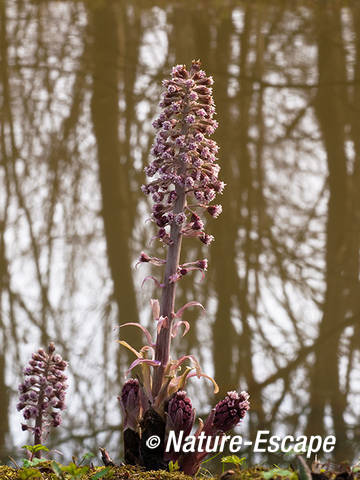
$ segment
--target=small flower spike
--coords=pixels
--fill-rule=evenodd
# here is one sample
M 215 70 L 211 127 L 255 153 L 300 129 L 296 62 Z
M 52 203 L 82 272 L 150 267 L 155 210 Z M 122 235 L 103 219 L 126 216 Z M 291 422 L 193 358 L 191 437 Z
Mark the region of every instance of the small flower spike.
M 224 435 L 237 425 L 244 417 L 250 407 L 249 400 L 249 394 L 243 390 L 239 395 L 235 390 L 227 393 L 226 397 L 217 404 L 213 409 L 206 420 L 205 424 L 201 423 L 199 428 L 196 433 L 197 437 L 201 434 L 206 436 L 207 438 L 214 439 L 218 436 Z M 206 451 L 198 449 L 194 452 L 186 453 L 180 456 L 179 461 L 180 467 L 184 473 L 194 476 L 198 471 L 203 460 L 207 455 Z
M 32 432 L 34 436 L 34 444 L 41 444 L 43 439 L 48 433 L 51 427 L 58 427 L 61 423 L 61 411 L 66 409 L 65 400 L 67 385 L 66 381 L 68 377 L 64 374 L 67 364 L 59 354 L 55 354 L 55 346 L 51 342 L 47 350 L 40 349 L 32 355 L 32 358 L 24 371 L 25 380 L 19 385 L 19 402 L 16 409 L 23 412 L 23 416 L 26 422 L 22 424 L 22 429 L 27 430 Z M 40 456 L 40 452 L 36 453 Z
M 213 422 L 213 426 L 214 430 L 226 433 L 235 427 L 244 417 L 250 407 L 249 398 L 249 394 L 243 390 L 239 395 L 236 391 L 230 391 L 223 400 L 220 401 L 215 407 L 215 414 Z

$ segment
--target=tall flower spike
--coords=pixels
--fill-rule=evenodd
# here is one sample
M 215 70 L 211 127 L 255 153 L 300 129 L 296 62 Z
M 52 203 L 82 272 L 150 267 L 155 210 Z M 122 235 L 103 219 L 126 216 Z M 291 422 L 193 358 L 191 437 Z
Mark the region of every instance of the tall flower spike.
M 41 444 L 43 439 L 48 433 L 51 427 L 58 427 L 61 423 L 61 411 L 65 409 L 65 398 L 67 386 L 66 382 L 67 378 L 64 372 L 67 366 L 67 362 L 65 362 L 59 354 L 55 354 L 55 346 L 51 342 L 47 351 L 40 349 L 32 355 L 32 359 L 24 370 L 25 381 L 19 385 L 19 402 L 17 405 L 17 411 L 23 411 L 23 416 L 26 422 L 22 426 L 22 430 L 27 430 L 32 432 L 34 436 L 34 444 Z M 40 451 L 35 454 L 40 458 Z
M 147 175 L 152 179 L 148 185 L 143 186 L 144 193 L 151 195 L 154 202 L 152 218 L 158 227 L 158 238 L 169 246 L 165 269 L 160 316 L 171 319 L 174 312 L 175 284 L 192 269 L 179 267 L 179 261 L 182 237 L 196 237 L 208 246 L 214 238 L 204 231 L 204 221 L 200 218 L 203 210 L 215 217 L 222 211 L 220 205 L 210 205 L 217 193 L 222 193 L 225 184 L 217 179 L 220 168 L 217 162 L 218 145 L 208 137 L 214 133 L 218 123 L 214 120 L 215 109 L 212 93 L 213 78 L 207 76 L 201 68 L 199 61 L 193 61 L 189 71 L 184 65 L 174 66 L 170 79 L 163 82 L 164 92 L 160 105 L 162 112 L 153 123 L 157 133 L 152 150 L 154 159 L 145 170 Z M 153 391 L 154 397 L 159 392 L 164 378 L 165 368 L 169 360 L 171 329 L 171 321 L 169 327 L 161 329 L 156 341 L 155 358 L 162 363 L 154 374 Z
M 157 336 L 154 344 L 150 333 L 142 326 L 129 321 L 126 325 L 135 325 L 143 331 L 148 343 L 138 352 L 124 341 L 119 341 L 137 356 L 129 371 L 141 364 L 141 381 L 129 380 L 120 396 L 124 413 L 125 462 L 139 464 L 148 469 L 166 468 L 166 462 L 178 459 L 180 467 L 185 473 L 195 474 L 207 453 L 192 452 L 186 453 L 164 452 L 164 443 L 170 431 L 190 433 L 194 422 L 195 413 L 190 400 L 183 390 L 189 378 L 204 377 L 213 382 L 215 394 L 218 390 L 216 382 L 202 371 L 195 356 L 183 354 L 178 360 L 171 359 L 170 354 L 171 339 L 175 337 L 182 326 L 184 336 L 190 328 L 189 323 L 181 318 L 187 307 L 203 306 L 194 300 L 175 311 L 175 297 L 177 282 L 190 272 L 197 271 L 204 277 L 208 267 L 207 258 L 180 264 L 182 237 L 195 238 L 208 246 L 215 238 L 205 231 L 205 216 L 217 218 L 222 210 L 221 205 L 212 203 L 218 193 L 222 193 L 225 185 L 218 177 L 220 168 L 217 162 L 218 145 L 210 137 L 218 126 L 214 118 L 215 108 L 212 96 L 212 78 L 207 76 L 201 68 L 199 61 L 193 61 L 189 70 L 182 64 L 173 68 L 170 79 L 163 81 L 164 91 L 160 105 L 162 112 L 153 123 L 157 133 L 152 150 L 153 160 L 144 170 L 151 181 L 142 187 L 142 191 L 153 199 L 152 220 L 157 225 L 157 237 L 167 248 L 166 260 L 141 253 L 138 264 L 146 263 L 165 268 L 162 282 L 149 274 L 145 279 L 152 279 L 162 292 L 161 300 L 150 300 Z M 196 435 L 203 431 L 206 435 L 223 434 L 237 424 L 249 407 L 247 392 L 229 392 L 225 399 L 218 403 L 206 420 L 197 431 Z M 155 435 L 161 439 L 155 450 L 147 442 Z M 140 414 L 138 392 L 142 392 Z

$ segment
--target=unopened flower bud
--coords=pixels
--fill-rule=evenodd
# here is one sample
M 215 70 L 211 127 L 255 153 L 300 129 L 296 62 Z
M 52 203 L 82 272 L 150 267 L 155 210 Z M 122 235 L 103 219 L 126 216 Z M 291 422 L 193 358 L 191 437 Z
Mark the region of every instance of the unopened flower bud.
M 173 430 L 178 434 L 182 431 L 184 432 L 184 437 L 189 435 L 193 425 L 195 412 L 192 406 L 191 400 L 186 395 L 186 391 L 179 391 L 174 393 L 169 402 L 166 409 L 167 415 L 167 425 L 168 429 Z
M 177 214 L 175 218 L 175 223 L 180 226 L 186 221 L 186 217 L 184 213 L 182 212 L 178 214 Z
M 222 210 L 222 206 L 220 205 L 210 205 L 207 209 L 208 213 L 215 218 L 216 218 L 221 214 Z
M 208 260 L 206 259 L 201 259 L 203 260 L 198 260 L 196 264 L 196 266 L 202 270 L 206 271 L 208 267 Z
M 53 419 L 52 422 L 52 426 L 56 427 L 60 425 L 62 422 L 61 415 L 59 413 L 56 413 L 52 414 Z
M 215 410 L 215 414 L 213 424 L 214 429 L 226 433 L 237 425 L 244 417 L 250 407 L 249 398 L 249 394 L 243 390 L 239 395 L 236 391 L 227 392 L 227 396 L 216 405 Z
M 195 230 L 202 230 L 204 227 L 204 222 L 203 224 L 202 220 L 198 219 L 199 220 L 194 221 L 192 225 L 192 229 Z
M 29 399 L 32 401 L 36 402 L 38 399 L 38 395 L 35 391 L 31 391 L 29 394 Z
M 46 387 L 45 391 L 45 395 L 48 397 L 50 397 L 53 393 L 54 389 L 49 385 L 50 386 Z
M 187 115 L 185 118 L 186 123 L 191 124 L 193 124 L 195 122 L 195 118 L 194 115 L 190 114 L 191 115 Z
M 145 263 L 150 262 L 151 258 L 146 254 L 147 253 L 141 252 L 139 259 L 139 262 L 143 262 Z
M 121 394 L 118 398 L 122 412 L 123 416 L 124 430 L 127 428 L 131 428 L 133 430 L 137 430 L 141 410 L 140 391 L 139 392 L 140 386 L 138 380 L 130 378 L 126 381 L 122 389 Z
M 212 235 L 204 234 L 199 237 L 202 242 L 206 245 L 209 245 L 214 239 L 214 237 Z

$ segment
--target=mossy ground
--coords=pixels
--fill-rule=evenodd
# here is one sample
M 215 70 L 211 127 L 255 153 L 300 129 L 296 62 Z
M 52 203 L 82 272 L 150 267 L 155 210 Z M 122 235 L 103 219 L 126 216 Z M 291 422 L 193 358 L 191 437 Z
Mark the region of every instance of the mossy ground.
M 192 478 L 180 472 L 172 472 L 172 473 L 161 470 L 155 471 L 144 471 L 138 468 L 127 466 L 116 467 L 110 467 L 108 474 L 101 478 L 105 480 L 109 479 L 114 480 L 193 480 Z M 35 469 L 39 472 L 39 476 L 35 476 L 31 475 L 30 469 L 21 468 L 17 469 L 9 466 L 0 466 L 0 480 L 32 480 L 36 478 L 40 480 L 59 480 L 59 477 L 52 470 L 49 462 L 49 468 L 43 467 L 40 469 Z M 95 467 L 89 469 L 86 473 L 76 480 L 89 480 L 97 473 L 104 469 L 104 467 Z M 65 473 L 63 477 L 67 480 L 74 479 L 71 475 Z
M 280 475 L 277 475 L 277 468 L 267 468 L 260 466 L 238 470 L 230 470 L 221 475 L 213 477 L 209 472 L 200 473 L 197 477 L 197 480 L 261 480 L 273 478 L 276 480 L 304 480 L 304 477 L 297 471 L 290 468 L 287 470 L 279 470 Z M 178 471 L 172 472 L 167 472 L 162 470 L 154 471 L 144 471 L 139 468 L 128 466 L 123 466 L 119 467 L 115 466 L 109 468 L 106 475 L 100 477 L 106 480 L 194 480 L 194 479 Z M 52 470 L 49 463 L 49 467 L 45 466 L 40 469 L 36 469 L 35 475 L 31 473 L 29 469 L 4 466 L 0 466 L 0 480 L 60 480 L 60 477 L 55 474 Z M 349 467 L 339 466 L 341 467 L 330 469 L 324 469 L 319 473 L 312 473 L 312 480 L 360 480 L 360 470 L 352 471 Z M 80 477 L 74 477 L 69 474 L 65 473 L 63 477 L 66 480 L 90 480 L 105 467 L 93 467 Z M 285 472 L 290 472 L 287 476 Z

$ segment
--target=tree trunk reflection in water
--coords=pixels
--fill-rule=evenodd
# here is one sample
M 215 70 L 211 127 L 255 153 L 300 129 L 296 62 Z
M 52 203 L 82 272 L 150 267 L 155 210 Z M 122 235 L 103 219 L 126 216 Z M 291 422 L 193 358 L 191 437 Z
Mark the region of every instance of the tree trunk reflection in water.
M 328 332 L 344 321 L 347 303 L 346 292 L 352 285 L 353 278 L 347 268 L 352 262 L 348 262 L 347 236 L 349 231 L 349 180 L 347 176 L 347 159 L 345 151 L 345 120 L 348 101 L 346 91 L 340 86 L 346 82 L 346 68 L 341 26 L 340 9 L 334 9 L 329 5 L 325 8 L 319 1 L 317 15 L 317 27 L 319 86 L 315 106 L 315 110 L 321 131 L 327 158 L 329 191 L 328 211 L 326 233 L 326 289 L 322 319 L 319 331 L 319 338 L 325 338 Z M 325 427 L 326 406 L 331 407 L 339 457 L 344 457 L 349 447 L 346 443 L 346 433 L 344 419 L 346 404 L 346 394 L 340 386 L 338 356 L 342 331 L 338 328 L 327 340 L 320 344 L 316 352 L 316 359 L 311 373 L 310 390 L 310 413 L 308 419 L 308 432 L 324 435 Z
M 212 52 L 214 57 L 219 60 L 215 63 L 212 59 L 211 66 L 215 75 L 221 73 L 216 84 L 216 97 L 218 114 L 221 121 L 217 134 L 219 143 L 222 147 L 221 152 L 222 159 L 220 163 L 222 168 L 221 174 L 227 185 L 227 189 L 224 193 L 223 198 L 219 199 L 224 205 L 223 213 L 219 220 L 217 225 L 211 224 L 216 239 L 211 249 L 210 276 L 216 280 L 214 285 L 217 295 L 218 304 L 213 329 L 213 339 L 214 343 L 213 358 L 216 379 L 220 382 L 220 395 L 234 388 L 233 380 L 234 348 L 238 339 L 232 321 L 232 311 L 238 285 L 235 258 L 236 260 L 235 244 L 237 236 L 237 228 L 229 228 L 232 224 L 231 217 L 235 208 L 224 208 L 231 203 L 227 201 L 231 195 L 232 186 L 230 182 L 233 156 L 231 152 L 231 141 L 227 136 L 231 133 L 228 91 L 229 79 L 227 69 L 230 59 L 230 43 L 233 32 L 233 28 L 230 11 L 218 21 L 216 32 L 216 47 Z
M 7 457 L 9 448 L 7 443 L 7 439 L 9 432 L 9 391 L 6 381 L 6 369 L 8 366 L 6 360 L 7 349 L 9 344 L 8 339 L 8 333 L 6 317 L 10 317 L 11 324 L 10 333 L 15 333 L 13 340 L 17 341 L 17 336 L 15 328 L 15 321 L 13 309 L 13 300 L 10 285 L 11 280 L 9 268 L 8 254 L 6 250 L 5 235 L 7 226 L 8 218 L 10 186 L 9 173 L 13 159 L 13 142 L 6 142 L 4 135 L 10 133 L 13 139 L 13 131 L 11 107 L 8 62 L 8 45 L 6 10 L 6 3 L 1 1 L 0 8 L 0 63 L 1 67 L 0 76 L 0 131 L 1 173 L 5 178 L 5 186 L 1 193 L 0 230 L 0 348 L 1 348 L 0 359 L 0 459 Z M 9 301 L 10 315 L 7 311 L 6 306 Z M 18 345 L 15 350 L 18 354 Z
M 111 1 L 94 10 L 92 17 L 93 29 L 93 76 L 92 119 L 97 143 L 99 174 L 102 196 L 102 212 L 109 264 L 114 287 L 114 296 L 118 309 L 118 320 L 120 324 L 130 321 L 137 321 L 138 317 L 137 307 L 132 276 L 131 256 L 129 243 L 131 238 L 132 215 L 134 211 L 129 193 L 129 181 L 128 172 L 129 166 L 121 161 L 124 155 L 120 148 L 118 133 L 120 116 L 119 109 L 118 83 L 123 73 L 123 68 L 118 68 L 122 60 L 119 56 L 119 40 L 116 8 Z M 128 342 L 136 347 L 139 342 L 138 336 L 130 329 L 126 331 L 126 338 Z M 118 374 L 122 370 L 118 362 Z M 124 353 L 125 359 L 129 356 Z
M 349 203 L 348 207 L 350 212 L 349 217 L 349 252 L 348 259 L 351 282 L 350 296 L 349 300 L 351 307 L 355 313 L 360 312 L 360 299 L 358 294 L 359 286 L 359 279 L 360 257 L 359 253 L 360 237 L 360 133 L 360 6 L 357 2 L 353 7 L 352 18 L 353 29 L 355 33 L 355 47 L 354 84 L 352 92 L 350 92 L 349 107 L 351 114 L 351 137 L 354 147 L 354 159 L 352 175 L 349 175 Z M 360 320 L 354 327 L 349 356 L 350 359 L 346 376 L 346 392 L 350 392 L 350 377 L 355 366 L 354 362 L 356 351 L 360 351 Z

